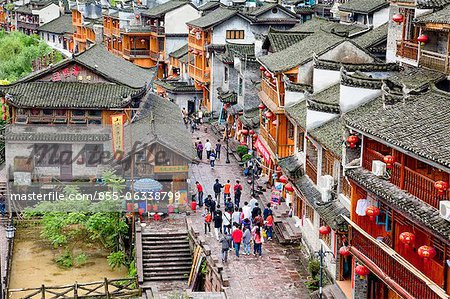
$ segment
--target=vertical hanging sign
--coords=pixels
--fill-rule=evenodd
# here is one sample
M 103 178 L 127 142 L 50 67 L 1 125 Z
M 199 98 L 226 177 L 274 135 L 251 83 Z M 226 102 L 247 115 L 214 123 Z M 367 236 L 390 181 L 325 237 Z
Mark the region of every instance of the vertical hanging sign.
M 116 160 L 120 160 L 123 156 L 124 152 L 124 114 L 119 114 L 117 115 L 112 115 L 111 117 L 112 129 L 112 141 L 113 153 Z

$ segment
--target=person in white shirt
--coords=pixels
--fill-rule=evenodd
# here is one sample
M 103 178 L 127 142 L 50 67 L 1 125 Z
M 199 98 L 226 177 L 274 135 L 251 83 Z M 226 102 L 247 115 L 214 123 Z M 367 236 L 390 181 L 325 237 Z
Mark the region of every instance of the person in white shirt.
M 238 207 L 235 207 L 235 209 L 232 215 L 232 224 L 237 223 L 239 224 L 241 219 L 241 211 L 240 213 Z
M 212 145 L 209 140 L 210 139 L 207 139 L 205 144 L 204 147 L 206 151 L 208 161 L 210 158 L 210 157 L 212 149 Z
M 252 209 L 248 202 L 246 202 L 245 201 L 244 206 L 242 209 L 244 215 L 244 219 L 251 219 L 251 213 Z
M 258 202 L 256 198 L 253 197 L 250 201 L 249 203 L 250 205 L 251 210 L 253 210 L 255 208 L 255 204 Z

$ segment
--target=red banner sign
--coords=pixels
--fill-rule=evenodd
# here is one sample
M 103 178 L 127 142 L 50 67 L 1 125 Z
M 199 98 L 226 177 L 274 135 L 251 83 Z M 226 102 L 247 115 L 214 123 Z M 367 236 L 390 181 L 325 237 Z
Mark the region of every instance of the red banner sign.
M 255 143 L 255 147 L 257 150 L 262 155 L 264 159 L 267 164 L 270 164 L 270 154 L 263 144 L 260 142 L 259 138 L 258 138 Z

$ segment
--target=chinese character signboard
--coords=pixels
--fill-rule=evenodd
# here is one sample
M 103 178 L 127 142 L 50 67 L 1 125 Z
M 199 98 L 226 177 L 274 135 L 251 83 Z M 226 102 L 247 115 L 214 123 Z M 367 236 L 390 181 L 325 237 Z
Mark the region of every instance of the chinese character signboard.
M 112 129 L 112 141 L 114 157 L 119 157 L 123 156 L 124 148 L 124 129 L 123 125 L 124 121 L 124 114 L 119 114 L 117 115 L 112 115 L 111 117 Z
M 263 157 L 266 163 L 269 164 L 270 162 L 270 153 L 268 151 L 260 141 L 259 138 L 258 138 L 255 143 L 255 147 L 258 151 Z
M 172 173 L 183 172 L 187 172 L 188 170 L 188 166 L 186 165 L 178 165 L 180 166 L 175 165 L 173 166 L 155 166 L 154 168 L 154 172 L 157 173 L 168 173 L 168 172 Z

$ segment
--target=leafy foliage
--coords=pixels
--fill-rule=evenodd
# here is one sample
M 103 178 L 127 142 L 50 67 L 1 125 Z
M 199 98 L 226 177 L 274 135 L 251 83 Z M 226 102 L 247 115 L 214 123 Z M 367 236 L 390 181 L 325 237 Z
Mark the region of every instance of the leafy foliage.
M 0 80 L 6 80 L 10 82 L 13 82 L 29 74 L 32 70 L 32 61 L 37 58 L 51 53 L 53 50 L 36 36 L 29 36 L 16 31 L 8 33 L 0 30 Z M 56 52 L 56 63 L 64 58 L 62 56 L 59 52 Z
M 244 155 L 248 153 L 248 147 L 246 146 L 241 145 L 236 148 L 236 153 L 242 158 Z
M 113 252 L 107 256 L 109 266 L 113 269 L 117 268 L 121 268 L 121 267 L 126 265 L 126 256 L 124 252 L 122 251 L 116 251 L 118 252 Z
M 311 275 L 314 279 L 319 274 L 320 270 L 320 261 L 316 259 L 313 259 L 309 261 L 308 265 L 308 269 L 311 274 Z
M 61 255 L 56 258 L 56 261 L 57 265 L 63 268 L 71 268 L 73 265 L 73 257 L 69 250 L 65 250 Z

